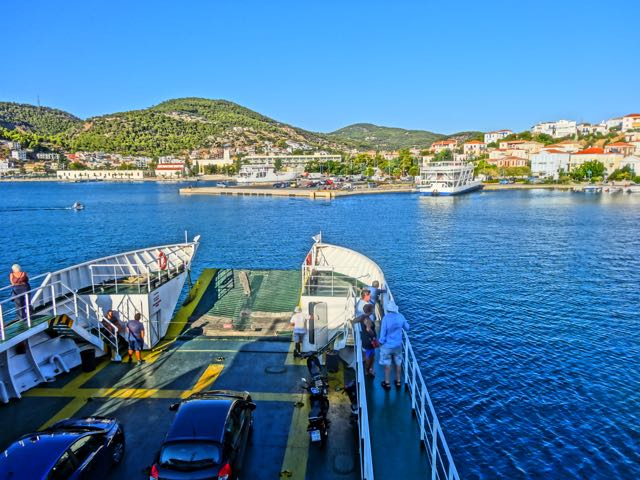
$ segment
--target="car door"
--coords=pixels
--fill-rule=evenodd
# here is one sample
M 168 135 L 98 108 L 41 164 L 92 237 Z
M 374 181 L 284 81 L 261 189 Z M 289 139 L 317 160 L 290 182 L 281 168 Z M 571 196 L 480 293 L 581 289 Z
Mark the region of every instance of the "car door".
M 77 463 L 73 454 L 69 448 L 60 457 L 50 471 L 47 477 L 47 480 L 66 480 L 71 478 L 75 475 Z
M 94 433 L 85 436 L 76 441 L 69 449 L 75 457 L 77 464 L 77 478 L 89 480 L 99 479 L 104 477 L 110 466 L 108 451 L 105 444 L 105 435 L 102 433 Z
M 241 426 L 241 419 L 239 413 L 238 402 L 235 402 L 228 416 L 226 425 L 225 426 L 225 449 L 227 453 L 227 458 L 235 471 L 237 469 L 238 450 L 242 431 Z

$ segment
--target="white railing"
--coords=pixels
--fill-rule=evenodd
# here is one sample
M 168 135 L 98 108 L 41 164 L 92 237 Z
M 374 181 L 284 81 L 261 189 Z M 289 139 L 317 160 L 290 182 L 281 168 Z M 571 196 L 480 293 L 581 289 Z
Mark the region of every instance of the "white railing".
M 423 377 L 408 336 L 406 332 L 403 333 L 404 379 L 404 383 L 411 396 L 411 406 L 416 415 L 420 433 L 420 439 L 425 445 L 431 465 L 431 479 L 459 480 L 459 476 L 449 449 L 442 429 L 429 394 Z
M 364 365 L 362 355 L 361 335 L 360 334 L 361 326 L 359 323 L 354 325 L 353 334 L 355 341 L 355 363 L 358 407 L 358 426 L 360 457 L 360 462 L 361 478 L 364 480 L 374 480 L 372 451 L 367 403 Z
M 303 295 L 314 296 L 316 295 L 338 297 L 348 296 L 352 289 L 358 286 L 358 281 L 368 277 L 368 275 L 356 278 L 341 274 L 337 272 L 335 267 L 329 266 L 315 266 L 306 264 L 302 266 L 302 289 Z
M 187 262 L 174 252 L 168 252 L 166 255 L 167 262 L 165 267 L 161 266 L 159 260 L 154 260 L 143 264 L 133 263 L 94 263 L 89 265 L 91 276 L 92 293 L 96 293 L 96 288 L 103 287 L 113 287 L 118 294 L 118 288 L 127 287 L 137 287 L 139 293 L 143 293 L 144 288 L 146 288 L 146 293 L 151 292 L 157 281 L 161 284 L 176 276 L 187 268 Z

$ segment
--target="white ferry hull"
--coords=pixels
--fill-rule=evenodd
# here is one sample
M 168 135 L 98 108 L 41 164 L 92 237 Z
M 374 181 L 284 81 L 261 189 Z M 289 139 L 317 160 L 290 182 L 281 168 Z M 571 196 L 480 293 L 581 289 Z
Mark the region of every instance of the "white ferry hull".
M 285 173 L 272 175 L 268 175 L 264 177 L 253 177 L 255 176 L 247 177 L 236 177 L 237 184 L 248 184 L 271 183 L 291 181 L 296 179 L 298 173 L 292 172 L 294 173 Z
M 440 187 L 424 186 L 418 188 L 419 193 L 426 196 L 448 196 L 459 195 L 472 192 L 478 190 L 480 190 L 483 186 L 480 181 L 475 181 L 468 184 L 454 187 Z

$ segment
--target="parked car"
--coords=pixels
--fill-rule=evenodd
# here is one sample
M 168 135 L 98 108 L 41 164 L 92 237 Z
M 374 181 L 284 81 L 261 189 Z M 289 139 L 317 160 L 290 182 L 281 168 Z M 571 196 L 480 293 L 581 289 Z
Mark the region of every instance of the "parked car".
M 96 479 L 106 478 L 111 467 L 121 462 L 125 453 L 125 439 L 123 426 L 115 419 L 102 417 L 89 417 L 85 418 L 63 420 L 44 430 L 22 436 L 5 450 L 0 456 L 0 479 L 59 480 Z
M 226 184 L 222 182 L 218 182 L 216 185 L 216 187 L 221 188 L 227 188 L 227 184 Z
M 150 479 L 167 480 L 232 480 L 237 479 L 242 469 L 242 464 L 253 425 L 253 412 L 256 406 L 248 392 L 239 392 L 219 390 L 194 394 L 181 402 L 171 405 L 170 409 L 177 412 L 150 472 Z

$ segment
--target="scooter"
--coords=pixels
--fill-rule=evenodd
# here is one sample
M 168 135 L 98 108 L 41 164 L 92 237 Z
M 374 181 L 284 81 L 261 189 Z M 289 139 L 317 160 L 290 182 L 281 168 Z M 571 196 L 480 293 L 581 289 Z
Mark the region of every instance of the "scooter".
M 322 367 L 319 360 L 316 352 L 307 353 L 302 355 L 307 358 L 307 366 L 310 376 L 309 380 L 303 378 L 304 385 L 301 387 L 310 393 L 310 409 L 308 417 L 308 424 L 307 431 L 309 432 L 311 442 L 315 443 L 319 442 L 321 447 L 325 446 L 328 436 L 328 430 L 330 422 L 327 417 L 330 405 L 328 398 L 328 382 L 322 371 Z

